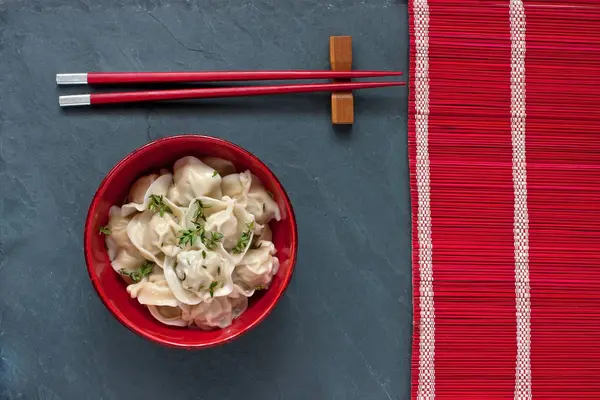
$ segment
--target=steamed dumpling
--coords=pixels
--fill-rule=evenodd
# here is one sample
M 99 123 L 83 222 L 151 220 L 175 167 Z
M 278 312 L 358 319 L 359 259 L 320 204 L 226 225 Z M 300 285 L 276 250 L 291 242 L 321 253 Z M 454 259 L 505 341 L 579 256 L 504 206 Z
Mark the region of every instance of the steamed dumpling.
M 189 156 L 179 159 L 174 165 L 174 184 L 168 191 L 168 199 L 179 206 L 188 207 L 192 200 L 200 196 L 221 197 L 221 177 L 215 170 L 195 157 Z
M 182 309 L 179 307 L 164 306 L 160 306 L 148 305 L 148 309 L 153 317 L 164 324 L 172 326 L 177 326 L 184 327 L 188 325 L 188 323 L 182 319 Z
M 225 328 L 231 325 L 234 318 L 244 312 L 247 307 L 247 298 L 241 296 L 237 298 L 230 298 L 224 297 L 216 298 L 209 303 L 204 302 L 194 306 L 182 306 L 182 319 L 194 324 L 200 328 L 206 330 L 217 328 Z
M 107 246 L 110 254 L 111 249 L 131 249 L 135 250 L 135 246 L 131 242 L 127 234 L 127 226 L 131 219 L 131 218 L 121 216 L 121 208 L 116 206 L 112 206 L 109 211 L 109 221 L 107 226 L 110 232 L 106 237 Z
M 247 309 L 248 305 L 248 298 L 243 296 L 235 296 L 233 295 L 228 298 L 230 300 L 232 308 L 233 319 L 237 318 L 238 317 Z
M 173 175 L 169 173 L 160 176 L 154 179 L 154 175 L 149 175 L 138 179 L 130 191 L 129 196 L 131 202 L 122 206 L 122 216 L 128 216 L 136 212 L 140 212 L 148 210 L 151 195 L 160 196 L 165 200 L 169 188 L 173 180 Z
M 223 210 L 209 216 L 206 221 L 205 228 L 206 232 L 220 232 L 223 236 L 223 246 L 229 250 L 234 248 L 240 239 L 244 231 L 248 230 L 250 225 L 254 222 L 254 217 L 246 211 L 243 207 L 238 205 L 230 198 L 224 197 L 227 207 Z
M 221 158 L 215 157 L 202 157 L 201 161 L 218 172 L 218 174 L 222 177 L 235 173 L 236 171 L 235 167 L 233 163 L 227 160 Z
M 224 178 L 222 184 L 222 190 L 224 195 L 232 197 L 250 213 L 254 216 L 257 223 L 262 225 L 267 223 L 274 217 L 278 222 L 281 218 L 279 207 L 257 177 L 247 171 L 243 173 L 230 175 Z
M 153 272 L 149 276 L 144 278 L 139 282 L 132 284 L 127 287 L 127 290 L 131 297 L 137 299 L 141 304 L 159 306 L 164 306 L 177 307 L 178 303 L 160 269 L 155 267 Z
M 256 249 L 250 249 L 246 254 L 240 263 L 235 269 L 233 275 L 233 281 L 241 293 L 248 296 L 253 294 L 256 288 L 268 288 L 273 276 L 277 273 L 279 266 L 279 262 L 278 258 L 274 256 L 276 252 L 274 245 L 270 242 L 260 242 L 260 247 Z
M 133 184 L 129 191 L 127 198 L 128 202 L 133 203 L 139 204 L 143 203 L 147 191 L 151 185 L 159 176 L 158 174 L 150 174 L 141 177 Z
M 224 177 L 221 184 L 222 192 L 224 196 L 228 196 L 234 199 L 241 205 L 245 207 L 247 203 L 247 196 L 251 186 L 252 177 L 249 171 L 245 171 L 245 172 L 237 174 L 232 174 Z
M 203 301 L 209 301 L 213 298 L 227 296 L 233 291 L 233 282 L 231 276 L 234 266 L 225 254 L 203 248 L 202 250 L 184 251 L 178 254 L 176 261 L 169 260 L 165 265 L 165 276 L 174 294 L 181 303 L 193 305 L 198 304 Z
M 181 228 L 180 226 L 170 214 L 165 214 L 161 217 L 159 213 L 154 213 L 149 210 L 135 216 L 127 226 L 127 233 L 131 241 L 140 253 L 148 260 L 152 261 L 161 266 L 163 265 L 165 256 L 174 256 L 182 249 L 178 247 L 178 240 L 177 236 Z
M 174 257 L 165 257 L 163 272 L 166 280 L 170 288 L 177 300 L 183 304 L 194 305 L 201 303 L 204 299 L 196 292 L 190 291 L 183 288 L 182 282 L 175 269 L 177 261 Z
M 244 208 L 228 196 L 224 196 L 221 201 L 207 197 L 200 197 L 192 201 L 184 219 L 186 228 L 190 229 L 196 226 L 194 222 L 196 216 L 201 215 L 204 217 L 195 222 L 204 225 L 205 236 L 209 238 L 212 233 L 223 235 L 218 243 L 231 252 L 236 246 L 240 240 L 244 232 L 248 231 L 250 226 L 254 225 L 254 218 L 250 213 L 246 212 Z M 241 252 L 232 255 L 234 262 L 238 262 L 241 258 L 249 246 L 256 228 L 254 228 L 249 240 Z M 198 209 L 201 205 L 203 208 L 202 213 L 198 214 Z
M 255 237 L 256 239 L 257 244 L 262 241 L 263 242 L 272 242 L 272 231 L 269 225 L 267 224 L 266 224 L 262 226 L 262 230 L 256 235 L 259 235 Z
M 204 196 L 200 196 L 192 200 L 187 209 L 184 217 L 184 221 L 183 225 L 188 229 L 196 227 L 198 223 L 204 224 L 207 218 L 214 214 L 227 209 L 228 205 L 227 199 L 222 200 Z M 201 213 L 199 210 L 200 206 L 202 208 Z
M 146 260 L 137 250 L 133 250 L 121 249 L 120 251 L 116 252 L 115 257 L 111 259 L 111 265 L 114 270 L 120 273 L 123 269 L 127 272 L 131 272 L 141 267 Z M 126 281 L 130 281 L 127 278 Z
M 277 204 L 256 176 L 252 175 L 251 187 L 248 193 L 248 202 L 246 209 L 255 216 L 257 223 L 262 224 L 266 224 L 273 218 L 277 221 L 281 220 L 281 216 L 279 208 Z
M 130 271 L 134 270 L 140 267 L 145 260 L 130 240 L 127 234 L 127 226 L 131 219 L 121 215 L 121 208 L 114 206 L 109 210 L 109 221 L 108 226 L 110 233 L 105 239 L 107 250 L 112 268 L 119 273 L 123 269 Z

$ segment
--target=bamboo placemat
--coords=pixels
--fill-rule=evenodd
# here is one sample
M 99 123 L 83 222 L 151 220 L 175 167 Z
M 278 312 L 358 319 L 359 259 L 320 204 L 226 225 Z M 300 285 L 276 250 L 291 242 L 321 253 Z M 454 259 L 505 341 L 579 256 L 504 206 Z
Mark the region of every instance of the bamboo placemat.
M 409 147 L 413 217 L 413 266 L 414 328 L 411 397 L 418 399 L 551 399 L 600 398 L 600 97 L 598 93 L 600 62 L 600 4 L 596 1 L 474 1 L 411 0 L 409 9 L 411 34 Z

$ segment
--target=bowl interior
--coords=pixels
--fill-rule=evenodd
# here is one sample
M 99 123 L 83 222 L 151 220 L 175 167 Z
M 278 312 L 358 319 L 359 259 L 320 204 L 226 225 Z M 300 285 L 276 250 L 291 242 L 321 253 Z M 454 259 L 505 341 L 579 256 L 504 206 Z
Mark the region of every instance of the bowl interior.
M 184 135 L 157 140 L 133 152 L 114 167 L 101 184 L 88 211 L 84 235 L 85 256 L 92 282 L 103 302 L 123 324 L 142 336 L 166 345 L 182 347 L 205 347 L 223 343 L 245 332 L 261 321 L 270 312 L 287 285 L 291 277 L 296 255 L 297 238 L 295 221 L 290 202 L 282 186 L 269 169 L 252 154 L 231 143 L 216 138 L 194 135 Z M 129 297 L 125 283 L 112 268 L 106 250 L 103 236 L 98 233 L 100 227 L 107 224 L 109 210 L 112 205 L 121 205 L 134 181 L 141 176 L 164 167 L 171 169 L 177 159 L 189 155 L 198 157 L 210 155 L 232 161 L 238 172 L 249 170 L 259 178 L 267 189 L 272 193 L 280 208 L 282 216 L 281 221 L 272 221 L 273 240 L 280 263 L 280 268 L 268 290 L 259 292 L 250 298 L 248 309 L 227 328 L 208 331 L 168 326 L 156 321 L 145 307 Z

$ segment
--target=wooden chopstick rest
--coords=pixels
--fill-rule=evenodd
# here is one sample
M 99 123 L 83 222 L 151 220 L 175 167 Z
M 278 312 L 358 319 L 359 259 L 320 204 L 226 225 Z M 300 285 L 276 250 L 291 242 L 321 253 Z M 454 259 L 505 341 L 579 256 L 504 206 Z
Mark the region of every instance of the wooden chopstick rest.
M 331 70 L 336 71 L 350 71 L 352 68 L 352 36 L 330 36 L 330 62 Z M 353 124 L 354 120 L 354 112 L 353 95 L 351 91 L 348 92 L 333 92 L 331 96 L 332 124 Z M 341 82 L 350 80 L 336 80 Z

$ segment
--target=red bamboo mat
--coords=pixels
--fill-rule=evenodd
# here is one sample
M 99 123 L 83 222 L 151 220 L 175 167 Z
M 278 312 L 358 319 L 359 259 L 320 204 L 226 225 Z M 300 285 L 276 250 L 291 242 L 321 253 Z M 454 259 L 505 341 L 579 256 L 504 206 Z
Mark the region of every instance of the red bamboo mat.
M 414 324 L 412 367 L 412 399 L 600 399 L 600 95 L 600 1 L 440 0 L 410 0 L 410 35 L 411 33 L 409 147 L 413 217 L 413 268 Z

